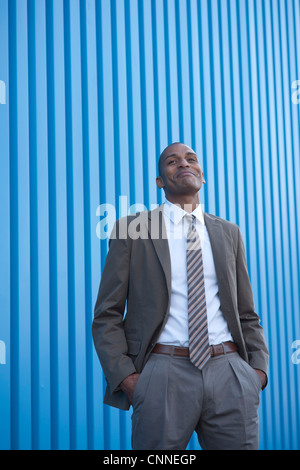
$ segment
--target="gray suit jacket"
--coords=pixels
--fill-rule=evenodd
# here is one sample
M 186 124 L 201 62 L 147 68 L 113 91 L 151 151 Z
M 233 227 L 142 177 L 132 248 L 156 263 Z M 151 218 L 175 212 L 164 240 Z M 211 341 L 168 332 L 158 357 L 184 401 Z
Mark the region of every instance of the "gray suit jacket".
M 171 267 L 168 243 L 163 217 L 162 206 L 152 211 L 147 211 L 119 219 L 113 229 L 95 308 L 92 328 L 94 344 L 107 381 L 107 388 L 103 402 L 121 409 L 128 409 L 130 405 L 125 394 L 119 387 L 122 379 L 135 372 L 141 372 L 168 318 L 171 292 Z M 218 282 L 221 308 L 234 340 L 238 346 L 238 352 L 253 368 L 262 369 L 267 375 L 268 363 L 268 351 L 259 318 L 254 309 L 254 301 L 246 264 L 244 246 L 239 229 L 236 225 L 212 215 L 203 214 L 210 239 Z

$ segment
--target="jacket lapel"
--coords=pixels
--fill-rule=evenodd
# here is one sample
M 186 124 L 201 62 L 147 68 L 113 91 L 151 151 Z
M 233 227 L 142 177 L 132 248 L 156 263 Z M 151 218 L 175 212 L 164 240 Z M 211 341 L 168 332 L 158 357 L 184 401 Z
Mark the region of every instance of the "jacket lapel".
M 171 264 L 170 257 L 169 248 L 166 229 L 164 221 L 163 212 L 163 204 L 161 206 L 153 210 L 148 212 L 149 222 L 148 227 L 150 238 L 151 239 L 157 255 L 160 262 L 165 275 L 169 297 L 170 299 L 171 291 Z
M 224 237 L 223 228 L 220 222 L 212 217 L 208 214 L 204 213 L 204 217 L 205 223 L 209 236 L 212 249 L 217 277 L 219 283 L 223 281 L 223 279 L 226 274 L 226 257 L 224 256 L 225 252 L 225 244 Z
M 230 325 L 230 313 L 234 310 L 233 306 L 230 288 L 227 271 L 226 248 L 223 227 L 221 222 L 217 219 L 215 219 L 208 214 L 204 213 L 205 224 L 209 235 L 215 266 L 219 289 L 219 293 L 222 312 Z

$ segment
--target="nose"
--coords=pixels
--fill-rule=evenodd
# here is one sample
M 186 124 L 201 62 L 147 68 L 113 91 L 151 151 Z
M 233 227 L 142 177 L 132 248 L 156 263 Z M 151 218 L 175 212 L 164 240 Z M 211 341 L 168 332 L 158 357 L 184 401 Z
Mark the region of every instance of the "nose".
M 183 157 L 184 158 L 179 159 L 178 161 L 178 165 L 179 169 L 181 167 L 189 168 L 190 166 L 190 165 L 187 159 Z

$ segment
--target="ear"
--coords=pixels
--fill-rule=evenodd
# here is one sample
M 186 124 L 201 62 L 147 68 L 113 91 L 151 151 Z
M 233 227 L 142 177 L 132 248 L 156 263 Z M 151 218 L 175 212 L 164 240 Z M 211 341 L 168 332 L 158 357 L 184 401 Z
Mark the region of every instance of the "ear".
M 202 171 L 201 175 L 202 183 L 205 184 L 206 182 L 203 171 Z
M 163 180 L 161 176 L 158 176 L 156 179 L 156 183 L 159 189 L 162 189 L 165 185 Z

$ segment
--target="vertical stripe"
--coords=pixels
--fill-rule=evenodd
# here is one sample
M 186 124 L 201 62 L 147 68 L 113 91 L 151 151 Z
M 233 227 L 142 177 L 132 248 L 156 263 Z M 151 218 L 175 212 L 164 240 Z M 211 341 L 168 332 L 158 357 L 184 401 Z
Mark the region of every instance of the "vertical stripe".
M 0 2 L 0 16 L 1 20 L 0 37 L 0 64 L 1 69 L 0 76 L 0 126 L 1 130 L 0 141 L 1 168 L 0 171 L 0 198 L 2 202 L 0 206 L 1 229 L 0 232 L 0 257 L 1 261 L 0 278 L 0 287 L 1 309 L 6 314 L 0 315 L 0 408 L 0 436 L 1 448 L 5 449 L 9 449 L 11 445 L 11 371 L 9 365 L 11 360 L 10 355 L 11 346 L 10 343 L 11 322 L 10 309 L 11 305 L 10 294 L 11 269 L 10 264 L 11 257 L 10 248 L 11 233 L 10 232 L 10 162 L 9 153 L 10 135 L 9 131 L 10 119 L 10 98 L 8 86 L 9 82 L 10 59 L 9 54 L 9 8 L 8 1 Z
M 11 381 L 10 385 L 11 389 L 11 449 L 17 449 L 19 445 L 19 415 L 18 396 L 19 386 L 18 371 L 19 365 L 18 361 L 19 347 L 19 337 L 18 332 L 19 328 L 18 313 L 19 284 L 18 277 L 18 195 L 16 190 L 18 186 L 17 167 L 18 151 L 16 135 L 13 134 L 17 129 L 17 89 L 16 38 L 16 3 L 13 1 L 9 3 L 8 13 L 9 31 L 9 75 L 10 79 L 9 88 L 9 138 L 10 160 L 9 176 L 10 178 L 10 194 L 9 198 L 10 204 L 10 295 L 11 336 L 10 338 L 11 354 Z

